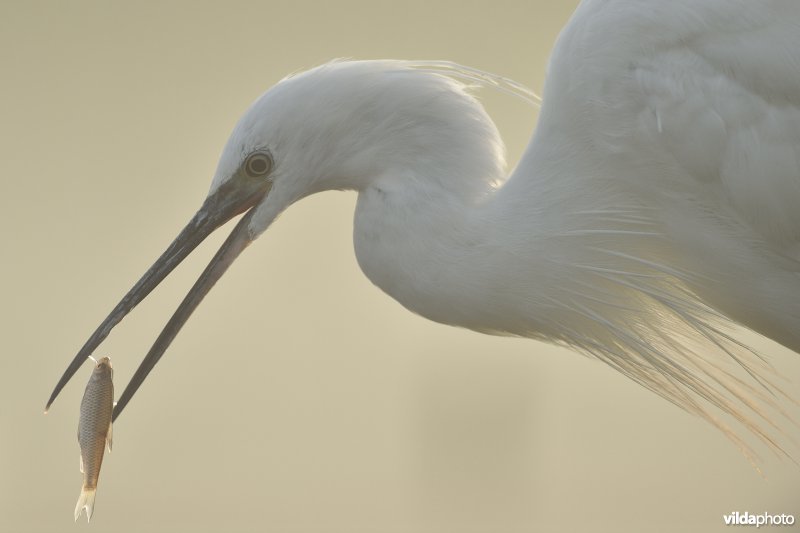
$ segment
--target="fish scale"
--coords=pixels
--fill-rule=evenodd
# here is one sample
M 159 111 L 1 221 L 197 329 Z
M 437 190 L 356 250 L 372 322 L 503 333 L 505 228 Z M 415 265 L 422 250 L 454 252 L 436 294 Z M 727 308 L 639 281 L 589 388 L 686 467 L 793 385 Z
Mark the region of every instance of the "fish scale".
M 112 446 L 112 433 L 111 424 L 113 408 L 113 370 L 108 356 L 98 361 L 87 384 L 81 404 L 78 431 L 78 440 L 80 447 L 80 465 L 83 476 L 83 484 L 74 515 L 76 521 L 84 508 L 86 509 L 87 521 L 91 520 L 99 475 L 106 445 L 110 453 Z

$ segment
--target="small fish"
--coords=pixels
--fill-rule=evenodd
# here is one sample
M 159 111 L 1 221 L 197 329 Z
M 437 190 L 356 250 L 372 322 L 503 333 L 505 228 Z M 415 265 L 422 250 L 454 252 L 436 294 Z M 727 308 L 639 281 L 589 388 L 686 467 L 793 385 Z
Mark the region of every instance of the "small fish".
M 103 357 L 98 361 L 87 384 L 81 404 L 77 438 L 80 446 L 80 470 L 83 475 L 83 486 L 74 513 L 76 521 L 85 508 L 88 522 L 92 517 L 96 491 L 105 446 L 111 453 L 112 443 L 112 414 L 114 405 L 113 376 L 112 366 L 109 357 Z

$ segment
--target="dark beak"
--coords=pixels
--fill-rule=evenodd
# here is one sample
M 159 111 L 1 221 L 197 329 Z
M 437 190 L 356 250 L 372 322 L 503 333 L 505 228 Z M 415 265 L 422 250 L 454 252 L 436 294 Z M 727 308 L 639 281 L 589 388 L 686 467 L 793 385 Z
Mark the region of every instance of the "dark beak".
M 234 217 L 250 209 L 269 193 L 271 183 L 266 180 L 253 180 L 234 177 L 209 196 L 187 225 L 167 249 L 128 292 L 94 332 L 69 365 L 55 387 L 46 406 L 45 413 L 65 385 L 85 361 L 103 341 L 114 327 L 139 303 L 185 258 L 213 231 Z M 215 283 L 252 240 L 248 230 L 248 224 L 252 214 L 251 210 L 237 224 L 173 315 L 142 362 L 116 404 L 113 415 L 113 421 L 117 418 L 195 309 Z

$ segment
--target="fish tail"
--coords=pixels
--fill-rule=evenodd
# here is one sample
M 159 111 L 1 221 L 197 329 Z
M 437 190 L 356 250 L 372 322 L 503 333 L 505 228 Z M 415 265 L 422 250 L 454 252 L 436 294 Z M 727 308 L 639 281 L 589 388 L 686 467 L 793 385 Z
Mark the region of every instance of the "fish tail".
M 87 522 L 89 522 L 93 513 L 93 510 L 96 492 L 96 488 L 83 487 L 80 494 L 74 513 L 75 522 L 79 517 L 83 509 L 86 508 Z

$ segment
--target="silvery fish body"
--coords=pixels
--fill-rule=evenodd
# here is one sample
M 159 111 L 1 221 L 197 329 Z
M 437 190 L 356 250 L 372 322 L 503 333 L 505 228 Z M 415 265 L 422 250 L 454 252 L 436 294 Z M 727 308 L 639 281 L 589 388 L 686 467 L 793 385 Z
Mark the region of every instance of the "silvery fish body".
M 83 483 L 81 493 L 76 506 L 74 515 L 76 521 L 85 507 L 87 515 L 87 521 L 91 520 L 99 474 L 106 445 L 110 453 L 112 446 L 112 429 L 111 425 L 114 403 L 113 396 L 112 366 L 109 357 L 103 357 L 97 363 L 87 384 L 81 404 L 78 431 L 78 439 L 80 446 L 80 470 L 83 474 Z

